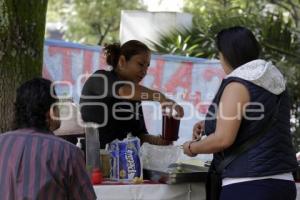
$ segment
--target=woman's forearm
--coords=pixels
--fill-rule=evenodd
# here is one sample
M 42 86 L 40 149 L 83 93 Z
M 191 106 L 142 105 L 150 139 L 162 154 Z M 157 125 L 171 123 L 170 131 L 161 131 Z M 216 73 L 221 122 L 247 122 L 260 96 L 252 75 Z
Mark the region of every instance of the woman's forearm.
M 207 137 L 206 138 L 199 141 L 194 141 L 196 142 L 191 141 L 190 146 L 190 151 L 194 154 L 206 154 L 219 152 L 224 150 L 228 145 L 223 141 L 221 137 L 219 137 L 214 133 L 212 134 L 211 134 Z
M 148 142 L 146 143 L 157 145 L 167 145 L 172 144 L 172 142 L 164 140 L 164 139 L 159 136 L 147 134 L 143 134 L 139 136 L 139 137 L 141 141 L 141 143 Z
M 140 100 L 149 101 L 156 101 L 161 102 L 167 98 L 160 92 L 155 90 L 153 90 L 148 88 L 137 84 L 126 84 L 120 88 L 118 92 L 119 96 L 120 96 L 126 99 L 140 101 Z

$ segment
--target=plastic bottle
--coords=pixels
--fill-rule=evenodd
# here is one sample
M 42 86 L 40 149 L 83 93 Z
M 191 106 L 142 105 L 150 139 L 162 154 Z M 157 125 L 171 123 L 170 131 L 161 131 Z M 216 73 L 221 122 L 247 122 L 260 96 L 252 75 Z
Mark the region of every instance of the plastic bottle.
M 98 131 L 97 124 L 92 123 L 88 123 L 85 129 L 86 150 L 86 165 L 88 172 L 89 172 L 91 176 L 93 171 L 95 169 L 100 169 L 100 146 L 99 135 Z
M 85 138 L 79 137 L 78 136 L 76 146 L 82 150 L 83 149 L 82 144 L 82 142 L 81 141 Z

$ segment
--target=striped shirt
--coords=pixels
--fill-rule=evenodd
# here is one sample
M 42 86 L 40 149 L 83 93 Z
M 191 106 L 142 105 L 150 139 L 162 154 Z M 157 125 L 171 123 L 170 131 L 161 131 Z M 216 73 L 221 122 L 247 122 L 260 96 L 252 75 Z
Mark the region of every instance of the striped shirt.
M 0 135 L 0 196 L 1 200 L 48 200 L 60 200 L 65 199 L 84 200 L 97 199 L 89 178 L 85 170 L 85 164 L 82 151 L 72 144 L 59 138 L 48 132 L 38 132 L 32 129 L 21 129 Z

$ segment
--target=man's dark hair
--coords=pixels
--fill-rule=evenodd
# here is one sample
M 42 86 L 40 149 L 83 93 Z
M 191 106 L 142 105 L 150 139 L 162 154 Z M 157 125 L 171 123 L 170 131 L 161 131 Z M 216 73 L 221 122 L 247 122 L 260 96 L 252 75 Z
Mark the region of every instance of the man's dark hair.
M 34 128 L 42 130 L 49 130 L 48 125 L 46 121 L 46 114 L 50 109 L 51 105 L 57 101 L 56 97 L 51 95 L 51 81 L 46 79 L 40 78 L 35 78 L 22 84 L 17 90 L 15 105 L 14 116 L 14 123 L 15 129 L 24 128 Z M 55 92 L 53 89 L 53 93 L 55 96 Z
M 226 60 L 231 66 L 234 69 L 244 64 L 253 60 L 258 59 L 260 52 L 260 46 L 252 32 L 248 29 L 240 26 L 236 26 L 221 30 L 217 35 L 216 44 L 218 49 L 223 55 Z

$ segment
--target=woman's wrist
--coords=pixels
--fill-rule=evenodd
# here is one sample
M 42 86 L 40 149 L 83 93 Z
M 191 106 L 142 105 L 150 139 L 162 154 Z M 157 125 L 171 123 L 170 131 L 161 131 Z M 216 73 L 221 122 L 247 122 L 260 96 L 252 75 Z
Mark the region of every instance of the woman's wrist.
M 194 141 L 190 141 L 188 144 L 188 149 L 190 154 L 194 156 L 198 155 L 195 153 L 194 154 L 191 148 L 192 143 L 196 142 Z

